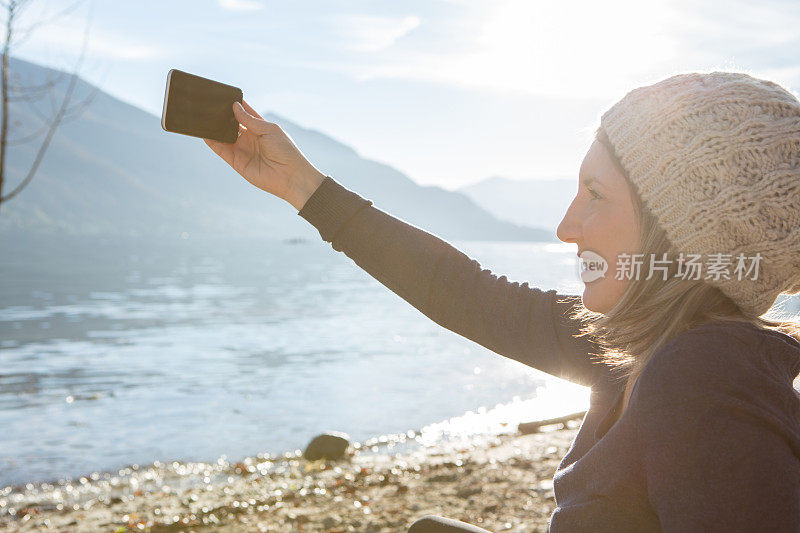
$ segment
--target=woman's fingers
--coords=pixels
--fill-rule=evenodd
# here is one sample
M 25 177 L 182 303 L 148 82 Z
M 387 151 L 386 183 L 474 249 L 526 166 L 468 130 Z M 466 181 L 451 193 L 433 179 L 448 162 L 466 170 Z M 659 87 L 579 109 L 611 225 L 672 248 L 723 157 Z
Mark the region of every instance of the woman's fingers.
M 263 120 L 263 117 L 256 111 L 244 100 L 243 99 L 242 104 L 244 109 L 251 115 L 259 119 Z
M 249 132 L 259 135 L 270 133 L 275 125 L 260 118 L 255 117 L 245 110 L 241 103 L 237 102 L 234 102 L 233 107 L 234 114 L 239 123 L 246 127 Z

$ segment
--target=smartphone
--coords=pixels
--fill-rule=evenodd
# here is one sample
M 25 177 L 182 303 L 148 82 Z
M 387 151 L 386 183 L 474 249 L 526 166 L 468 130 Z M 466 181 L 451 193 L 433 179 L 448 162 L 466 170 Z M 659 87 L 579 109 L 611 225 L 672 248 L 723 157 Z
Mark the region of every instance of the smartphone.
M 161 123 L 165 131 L 230 143 L 235 142 L 238 136 L 239 124 L 233 113 L 232 106 L 235 101 L 242 102 L 243 94 L 239 88 L 178 70 L 173 69 L 168 72 Z

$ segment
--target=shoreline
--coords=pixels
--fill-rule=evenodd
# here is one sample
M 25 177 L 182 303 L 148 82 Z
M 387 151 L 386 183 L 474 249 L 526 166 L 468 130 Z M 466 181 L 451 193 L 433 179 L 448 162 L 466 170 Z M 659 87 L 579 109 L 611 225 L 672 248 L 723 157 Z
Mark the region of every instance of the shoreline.
M 405 531 L 414 520 L 429 513 L 446 516 L 478 525 L 492 531 L 546 531 L 555 504 L 552 494 L 552 476 L 576 434 L 580 420 L 572 420 L 563 428 L 549 425 L 532 434 L 509 433 L 444 439 L 408 447 L 384 437 L 372 439 L 350 451 L 345 459 L 334 461 L 307 461 L 296 452 L 275 456 L 260 454 L 231 464 L 222 458 L 214 463 L 172 462 L 125 468 L 118 472 L 97 474 L 63 483 L 34 483 L 0 490 L 0 528 L 24 531 L 286 531 L 322 531 L 333 533 L 356 531 L 392 532 Z

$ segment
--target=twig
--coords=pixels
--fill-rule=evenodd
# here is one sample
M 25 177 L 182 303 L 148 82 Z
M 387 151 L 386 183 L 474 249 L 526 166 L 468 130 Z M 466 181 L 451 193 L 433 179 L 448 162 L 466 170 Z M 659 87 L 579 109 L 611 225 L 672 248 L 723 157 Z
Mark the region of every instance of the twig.
M 91 17 L 89 17 L 84 34 L 81 51 L 72 74 L 60 106 L 53 120 L 30 168 L 26 176 L 20 184 L 8 194 L 0 197 L 0 205 L 17 195 L 32 180 L 40 164 L 58 126 L 70 110 L 69 104 L 71 100 L 72 94 L 78 81 L 78 72 L 85 57 L 88 46 L 88 40 Z M 3 75 L 4 79 L 3 94 L 4 113 L 3 120 L 7 121 L 7 104 L 5 80 L 7 76 L 7 55 L 3 54 L 4 64 Z M 5 151 L 7 140 L 7 122 L 3 130 L 2 146 L 0 148 Z
M 582 411 L 555 418 L 542 420 L 523 423 L 519 424 L 518 429 L 519 433 L 524 434 L 536 433 L 543 427 L 548 425 L 561 424 L 566 428 L 566 423 L 573 420 L 582 419 L 585 415 L 587 411 Z

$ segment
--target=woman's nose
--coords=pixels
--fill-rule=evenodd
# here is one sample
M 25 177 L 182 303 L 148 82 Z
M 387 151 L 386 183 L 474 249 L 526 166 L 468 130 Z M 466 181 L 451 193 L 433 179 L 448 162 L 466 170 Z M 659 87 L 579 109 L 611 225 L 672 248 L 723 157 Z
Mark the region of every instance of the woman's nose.
M 572 201 L 557 229 L 557 236 L 560 241 L 567 243 L 577 243 L 580 237 L 580 226 L 576 212 L 575 205 L 577 198 Z

